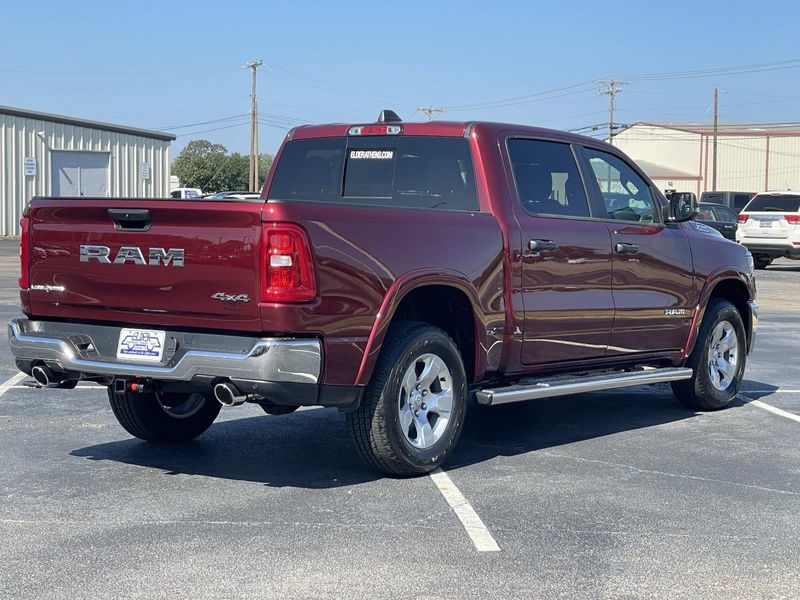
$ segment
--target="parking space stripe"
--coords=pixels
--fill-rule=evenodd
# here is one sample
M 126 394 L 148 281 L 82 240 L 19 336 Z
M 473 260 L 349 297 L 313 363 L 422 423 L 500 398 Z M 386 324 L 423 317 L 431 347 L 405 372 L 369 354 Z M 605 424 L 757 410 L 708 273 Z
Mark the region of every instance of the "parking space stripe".
M 440 469 L 436 469 L 429 476 L 454 512 L 470 537 L 478 552 L 498 552 L 500 548 L 488 529 L 474 509 L 448 475 Z
M 20 381 L 28 376 L 24 373 L 20 372 L 10 378 L 0 385 L 0 397 L 13 387 Z
M 758 400 L 750 400 L 749 404 L 757 407 L 782 417 L 799 422 L 800 422 L 800 416 L 783 410 L 770 405 L 765 403 Z

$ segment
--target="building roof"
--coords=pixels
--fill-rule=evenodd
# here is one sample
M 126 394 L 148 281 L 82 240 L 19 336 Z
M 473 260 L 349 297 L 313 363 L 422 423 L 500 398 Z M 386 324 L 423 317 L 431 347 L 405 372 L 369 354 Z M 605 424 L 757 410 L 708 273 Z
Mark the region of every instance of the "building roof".
M 19 117 L 78 126 L 95 129 L 111 131 L 131 135 L 168 141 L 176 140 L 176 136 L 172 134 L 163 132 L 125 126 L 121 125 L 102 122 L 24 109 L 5 106 L 0 105 L 0 114 L 4 114 Z
M 744 122 L 740 123 L 730 122 L 720 122 L 718 126 L 718 135 L 749 135 L 756 136 L 775 135 L 796 136 L 800 135 L 800 122 L 766 123 Z M 627 129 L 636 126 L 650 126 L 706 135 L 713 134 L 713 123 L 689 122 L 638 121 L 621 129 L 616 135 Z
M 700 179 L 699 175 L 680 170 L 675 168 L 646 160 L 634 159 L 637 165 L 652 179 L 696 180 Z

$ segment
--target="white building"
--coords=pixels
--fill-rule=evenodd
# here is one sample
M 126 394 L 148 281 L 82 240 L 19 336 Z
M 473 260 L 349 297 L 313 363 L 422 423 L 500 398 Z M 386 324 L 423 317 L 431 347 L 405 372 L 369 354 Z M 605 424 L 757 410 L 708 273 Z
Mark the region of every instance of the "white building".
M 176 138 L 171 134 L 15 108 L 0 106 L 0 236 L 18 235 L 20 217 L 28 201 L 35 196 L 140 197 L 165 197 L 169 196 L 170 142 Z
M 783 189 L 800 189 L 800 123 L 771 123 L 767 124 L 719 124 L 717 140 L 717 190 L 727 191 L 756 192 Z M 638 122 L 621 130 L 614 138 L 614 144 L 632 157 L 661 189 L 676 189 L 680 191 L 694 191 L 698 194 L 712 190 L 713 168 L 713 132 L 710 124 L 684 123 Z

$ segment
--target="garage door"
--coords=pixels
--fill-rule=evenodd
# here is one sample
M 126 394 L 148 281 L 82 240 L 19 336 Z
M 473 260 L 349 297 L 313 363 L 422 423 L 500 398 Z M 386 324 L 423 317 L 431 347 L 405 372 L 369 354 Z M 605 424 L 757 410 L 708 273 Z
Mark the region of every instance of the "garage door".
M 52 173 L 52 195 L 67 197 L 103 197 L 108 196 L 109 166 L 109 154 L 97 152 L 53 151 L 51 159 Z

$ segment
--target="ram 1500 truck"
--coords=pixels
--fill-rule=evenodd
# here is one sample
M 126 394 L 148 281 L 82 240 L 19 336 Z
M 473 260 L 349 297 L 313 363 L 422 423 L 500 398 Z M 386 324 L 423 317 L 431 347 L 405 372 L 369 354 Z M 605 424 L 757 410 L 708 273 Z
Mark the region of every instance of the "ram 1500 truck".
M 20 298 L 25 317 L 9 322 L 10 346 L 19 368 L 44 387 L 73 388 L 79 380 L 107 386 L 112 412 L 129 434 L 153 442 L 179 442 L 198 437 L 213 423 L 222 405 L 258 404 L 269 414 L 285 414 L 307 404 L 344 410 L 356 449 L 371 466 L 394 475 L 430 472 L 444 461 L 460 437 L 468 401 L 489 405 L 669 381 L 678 399 L 692 409 L 719 410 L 737 394 L 758 325 L 753 263 L 746 249 L 693 222 L 697 201 L 667 201 L 637 165 L 617 148 L 590 138 L 527 126 L 477 122 L 402 122 L 387 110 L 376 123 L 302 126 L 288 133 L 258 200 L 89 199 L 35 198 L 22 217 Z

